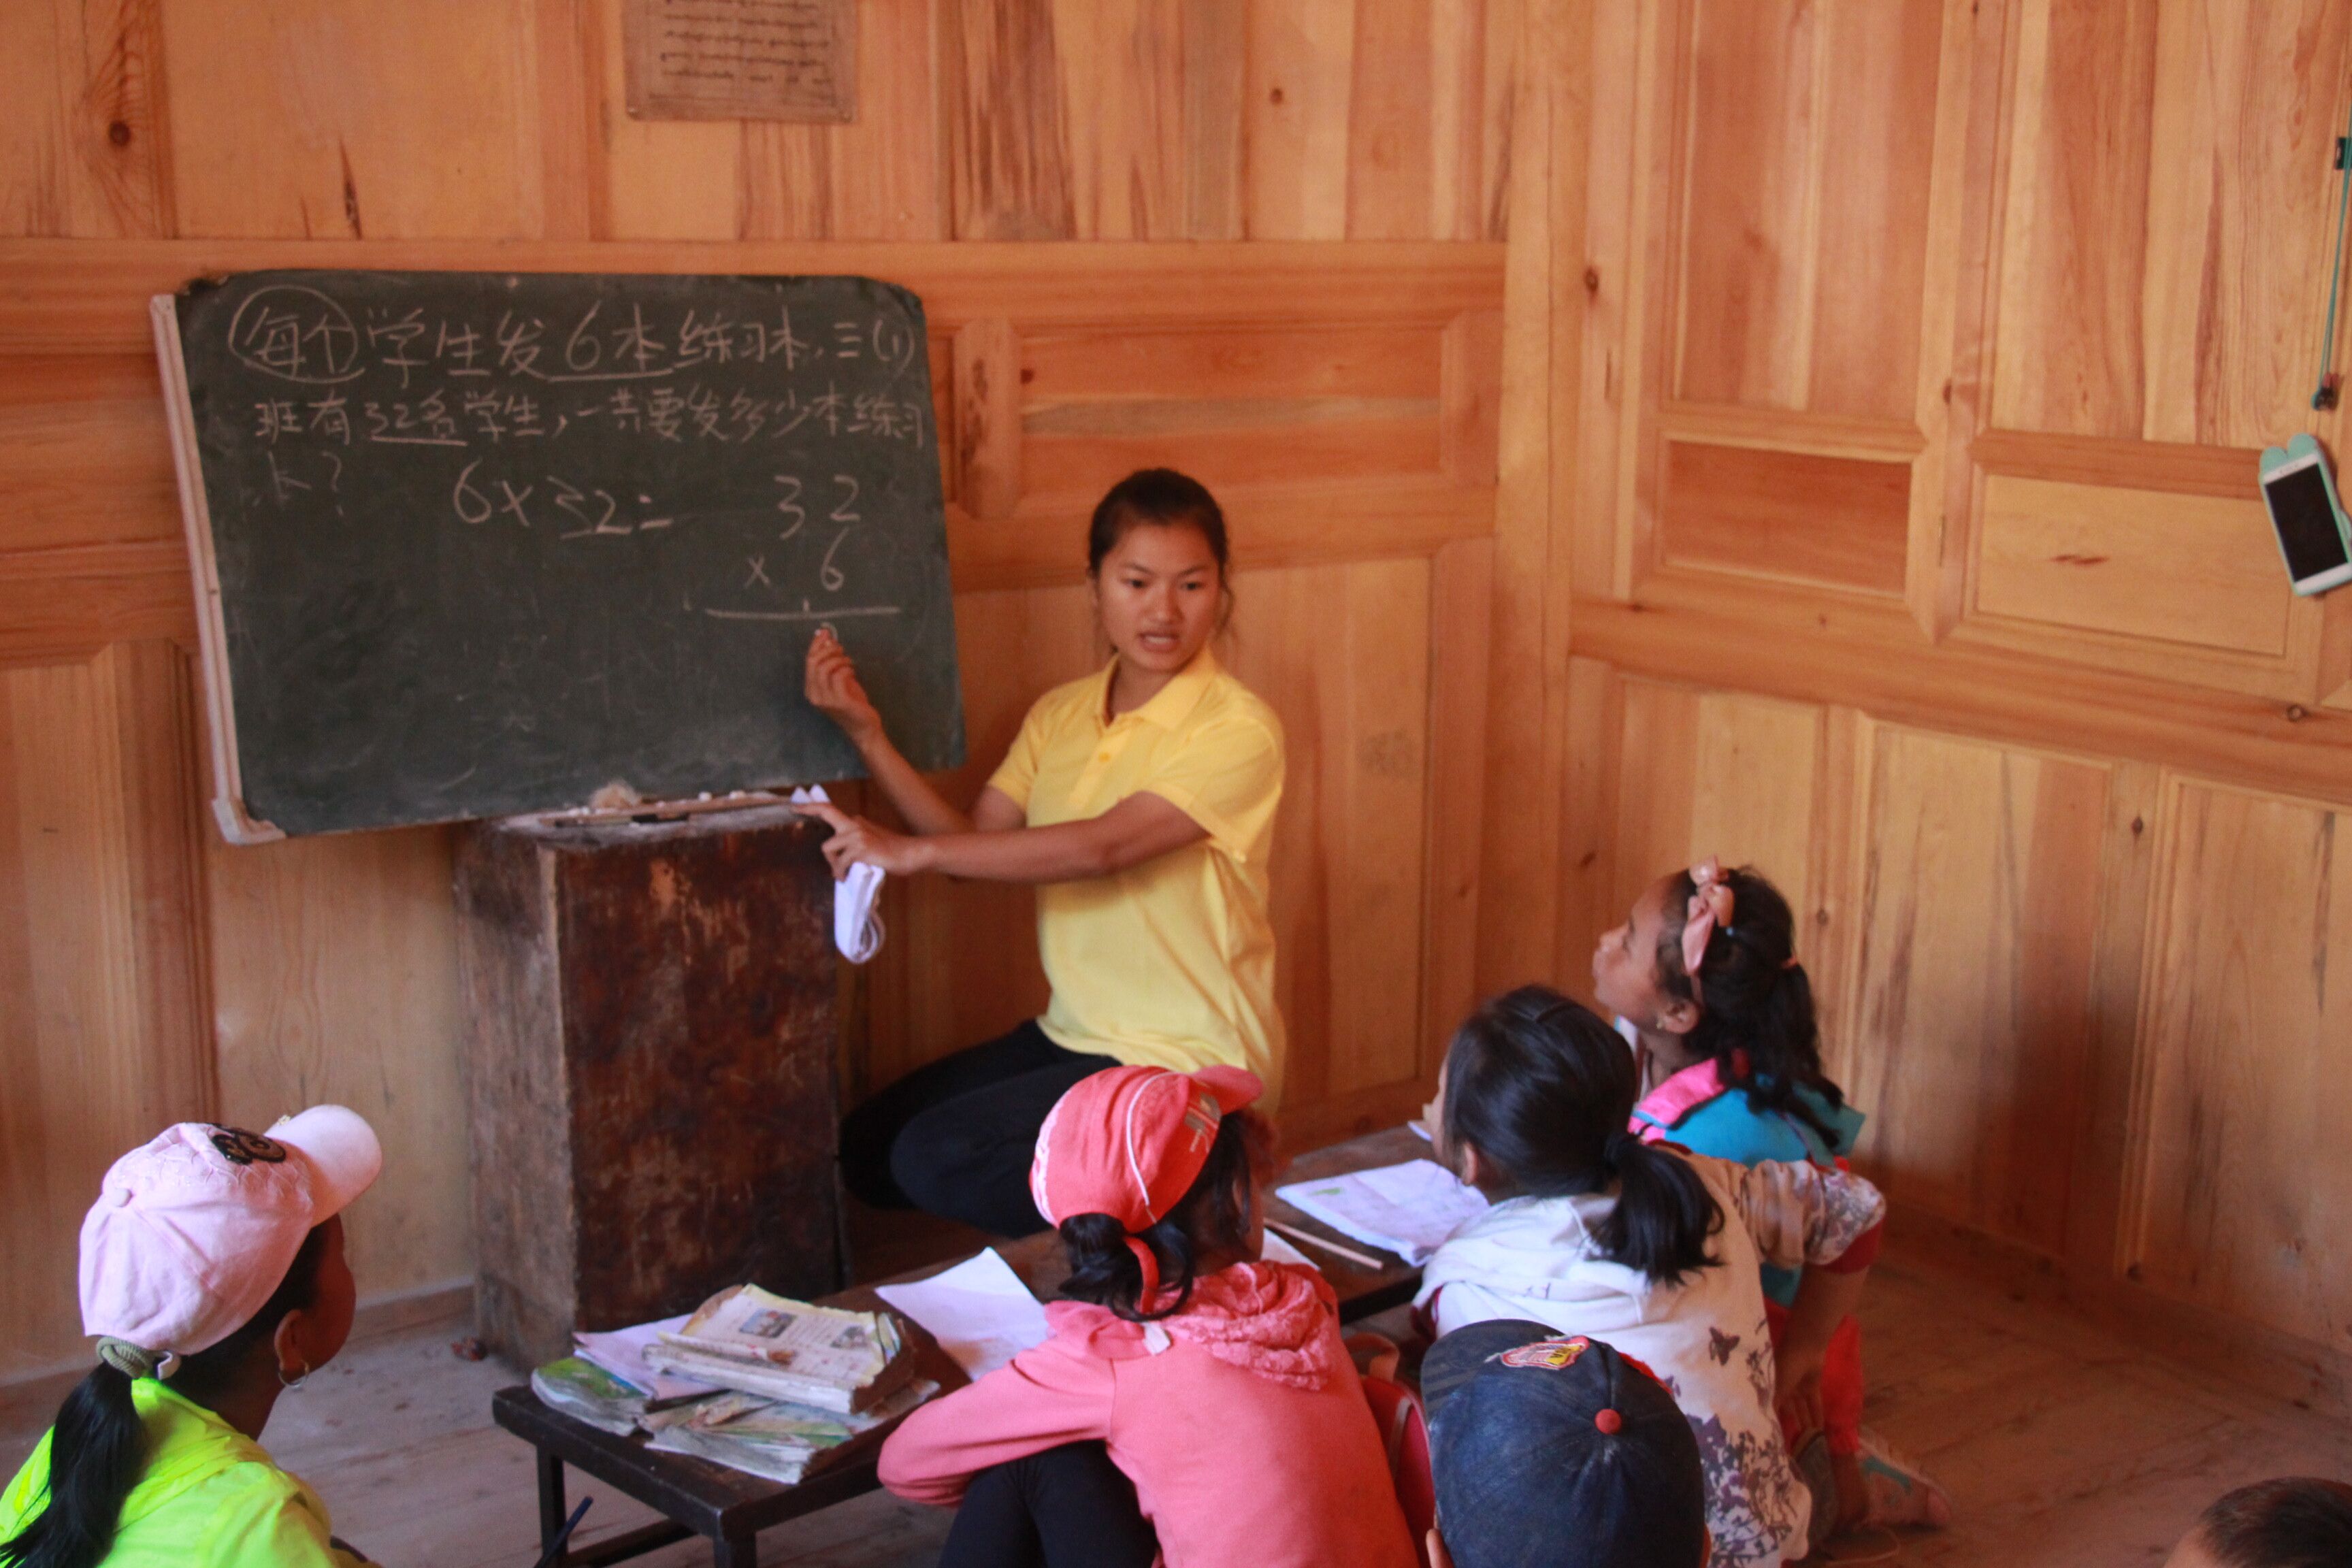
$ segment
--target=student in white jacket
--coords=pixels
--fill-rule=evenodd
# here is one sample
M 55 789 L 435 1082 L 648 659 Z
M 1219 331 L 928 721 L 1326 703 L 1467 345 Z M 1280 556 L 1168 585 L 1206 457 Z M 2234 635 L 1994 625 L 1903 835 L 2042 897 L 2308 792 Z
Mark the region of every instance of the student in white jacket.
M 1458 1029 L 1447 1054 L 1432 1122 L 1438 1155 L 1496 1203 L 1442 1246 L 1425 1268 L 1419 1300 L 1440 1334 L 1491 1319 L 1528 1319 L 1604 1342 L 1655 1372 L 1693 1425 L 1706 1475 L 1707 1520 L 1718 1568 L 1766 1568 L 1806 1555 L 1815 1500 L 1790 1461 L 1780 1413 L 1801 1426 L 1807 1400 L 1817 1402 L 1821 1361 L 1838 1321 L 1853 1310 L 1878 1242 L 1885 1202 L 1862 1177 L 1801 1163 L 1737 1164 L 1643 1141 L 1627 1130 L 1638 1087 L 1632 1058 L 1612 1028 L 1588 1010 L 1547 987 L 1526 986 L 1485 1004 Z M 1777 1357 L 1769 1336 L 1759 1273 L 1761 1263 L 1806 1270 L 1790 1329 Z

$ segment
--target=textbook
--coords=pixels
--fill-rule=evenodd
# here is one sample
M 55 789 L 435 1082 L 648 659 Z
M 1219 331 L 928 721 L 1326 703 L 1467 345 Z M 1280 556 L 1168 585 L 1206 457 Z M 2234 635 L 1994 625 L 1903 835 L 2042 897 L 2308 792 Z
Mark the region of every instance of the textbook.
M 690 1456 L 781 1483 L 793 1484 L 845 1457 L 858 1438 L 895 1420 L 940 1392 L 937 1382 L 923 1379 L 908 1382 L 864 1413 L 838 1414 L 783 1402 L 756 1400 L 743 1395 L 722 1395 L 657 1428 L 647 1446 L 651 1449 Z
M 891 1314 L 825 1308 L 777 1296 L 748 1284 L 714 1295 L 678 1329 L 658 1332 L 643 1349 L 645 1363 L 655 1372 L 842 1414 L 866 1411 L 908 1383 L 914 1364 Z
M 1410 1265 L 1421 1267 L 1453 1232 L 1487 1208 L 1486 1199 L 1432 1161 L 1415 1161 L 1277 1187 L 1275 1195 L 1304 1214 L 1351 1237 L 1393 1252 Z

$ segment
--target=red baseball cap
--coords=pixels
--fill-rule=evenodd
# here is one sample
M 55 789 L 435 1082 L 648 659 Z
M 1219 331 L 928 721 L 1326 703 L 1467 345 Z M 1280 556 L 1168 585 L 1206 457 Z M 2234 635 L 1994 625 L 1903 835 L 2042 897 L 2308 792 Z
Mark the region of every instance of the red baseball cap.
M 1033 1199 L 1048 1224 L 1056 1226 L 1075 1215 L 1106 1213 L 1132 1233 L 1161 1221 L 1199 1177 L 1223 1115 L 1248 1105 L 1264 1092 L 1260 1079 L 1246 1069 L 1218 1065 L 1187 1074 L 1164 1068 L 1122 1066 L 1090 1075 L 1064 1094 L 1040 1127 L 1030 1179 Z

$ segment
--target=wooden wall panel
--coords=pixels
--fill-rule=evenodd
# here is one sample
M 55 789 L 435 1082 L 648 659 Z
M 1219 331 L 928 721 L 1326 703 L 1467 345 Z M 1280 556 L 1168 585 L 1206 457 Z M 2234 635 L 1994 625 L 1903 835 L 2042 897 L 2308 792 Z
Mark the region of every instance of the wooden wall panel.
M 1908 420 L 1915 403 L 1942 14 L 1937 0 L 1775 0 L 1770 4 L 1699 0 L 1694 11 L 1685 142 L 1682 324 L 1675 395 L 1691 401 L 1736 403 L 1843 416 Z
M 2308 423 L 2312 351 L 2319 334 L 2335 211 L 2327 148 L 2342 128 L 2352 47 L 2352 15 L 2322 0 L 2183 1 L 2021 0 L 1995 368 L 1994 422 L 2003 427 L 2240 447 L 2263 445 Z
M 1660 553 L 1666 563 L 1792 580 L 1898 597 L 1905 589 L 1912 474 L 1910 464 L 1668 441 L 1659 512 Z
M 362 1291 L 371 1297 L 458 1282 L 472 1273 L 465 1101 L 459 1080 L 460 1021 L 449 830 L 427 828 L 290 840 L 259 847 L 230 847 L 205 833 L 222 1116 L 255 1130 L 316 1102 L 344 1103 L 368 1119 L 384 1146 L 385 1173 L 348 1217 L 350 1257 Z
M 1238 580 L 1230 667 L 1282 717 L 1287 745 L 1286 786 L 1271 866 L 1278 952 L 1277 993 L 1290 1033 L 1285 1101 L 1300 1109 L 1420 1078 L 1421 954 L 1429 726 L 1430 571 L 1427 561 L 1412 559 L 1248 574 Z
M 1874 1116 L 1860 1153 L 1895 1198 L 2053 1254 L 2063 1245 L 2071 1148 L 2085 1119 L 2095 949 L 2107 773 L 2098 765 L 1905 730 L 1879 731 L 1862 926 L 1858 1012 L 1845 1087 Z
M 1979 612 L 2053 625 L 2279 658 L 2288 653 L 2290 598 L 2263 505 L 2253 494 L 2230 500 L 1992 474 L 1985 482 L 1973 597 Z
M 175 231 L 162 51 L 162 6 L 154 0 L 31 0 L 0 8 L 0 102 L 11 105 L 11 134 L 0 142 L 0 235 L 90 237 L 152 237 Z
M 2345 808 L 2172 780 L 2143 1006 L 2142 1086 L 2130 1156 L 2131 1185 L 2118 1263 L 2154 1289 L 2325 1345 L 2340 1345 L 2352 1329 L 2352 1264 L 2336 1240 L 2352 1190 L 2352 1073 L 2347 1073 L 2352 1004 L 2342 978 L 2352 970 L 2352 879 L 2336 876 Z
M 108 1164 L 173 1121 L 209 1115 L 215 1101 L 210 1036 L 205 1019 L 204 927 L 196 918 L 202 872 L 194 858 L 196 769 L 186 661 L 168 643 L 117 646 L 88 662 L 21 668 L 0 674 L 0 977 L 9 987 L 0 1023 L 6 1089 L 0 1090 L 0 1193 L 15 1263 L 0 1293 L 14 1331 L 0 1363 L 0 1377 L 19 1376 L 84 1360 L 75 1301 L 76 1235 Z
M 529 0 L 420 0 L 394 6 L 347 0 L 281 9 L 223 0 L 192 0 L 164 7 L 165 48 L 171 78 L 177 232 L 186 236 L 534 237 L 543 230 L 533 6 Z

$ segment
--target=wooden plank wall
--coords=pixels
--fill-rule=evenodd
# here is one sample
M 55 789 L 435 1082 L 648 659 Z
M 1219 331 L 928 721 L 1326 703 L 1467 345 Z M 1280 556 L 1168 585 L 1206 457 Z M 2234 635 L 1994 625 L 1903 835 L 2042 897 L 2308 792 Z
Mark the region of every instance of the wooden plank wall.
M 371 1297 L 448 1284 L 469 1271 L 446 836 L 436 829 L 226 849 L 200 818 L 201 721 L 189 679 L 193 616 L 142 297 L 211 269 L 287 265 L 873 271 L 913 282 L 929 300 L 949 454 L 959 621 L 976 756 L 1004 742 L 1030 695 L 1097 658 L 1079 577 L 1082 514 L 1105 481 L 1147 458 L 1192 465 L 1227 500 L 1244 573 L 1229 655 L 1289 726 L 1292 781 L 1275 871 L 1293 1044 L 1293 1131 L 1310 1138 L 1419 1103 L 1436 1031 L 1468 998 L 1475 941 L 1505 226 L 1522 20 L 1520 0 L 864 0 L 858 124 L 636 123 L 623 109 L 618 0 L 32 0 L 0 16 L 0 1203 L 14 1247 L 0 1379 L 79 1360 L 71 1285 L 75 1225 L 107 1160 L 170 1118 L 206 1114 L 255 1122 L 321 1097 L 355 1104 L 384 1131 L 392 1167 L 352 1223 L 355 1268 Z M 1013 1021 L 1037 999 L 1025 894 L 969 887 L 894 892 L 888 954 L 862 982 L 853 1072 L 869 1085 Z
M 1583 986 L 1592 942 L 1650 879 L 1704 852 L 1756 863 L 1798 904 L 1837 1077 L 1874 1117 L 1862 1152 L 1917 1235 L 1991 1238 L 1990 1256 L 2058 1274 L 2080 1299 L 2203 1342 L 2253 1345 L 2296 1391 L 2347 1406 L 2352 1276 L 2326 1241 L 2352 1192 L 2352 1039 L 2341 981 L 2352 917 L 2332 861 L 2352 799 L 2352 594 L 2292 598 L 2254 488 L 2256 449 L 2308 428 L 2341 453 L 2347 416 L 2308 407 L 2336 210 L 2330 144 L 2352 106 L 2352 9 L 2315 0 L 1591 0 L 1541 18 L 1514 158 L 1548 163 L 1540 192 L 1513 207 L 1507 341 L 1549 327 L 1549 356 L 1507 361 L 1480 983 L 1548 972 Z

